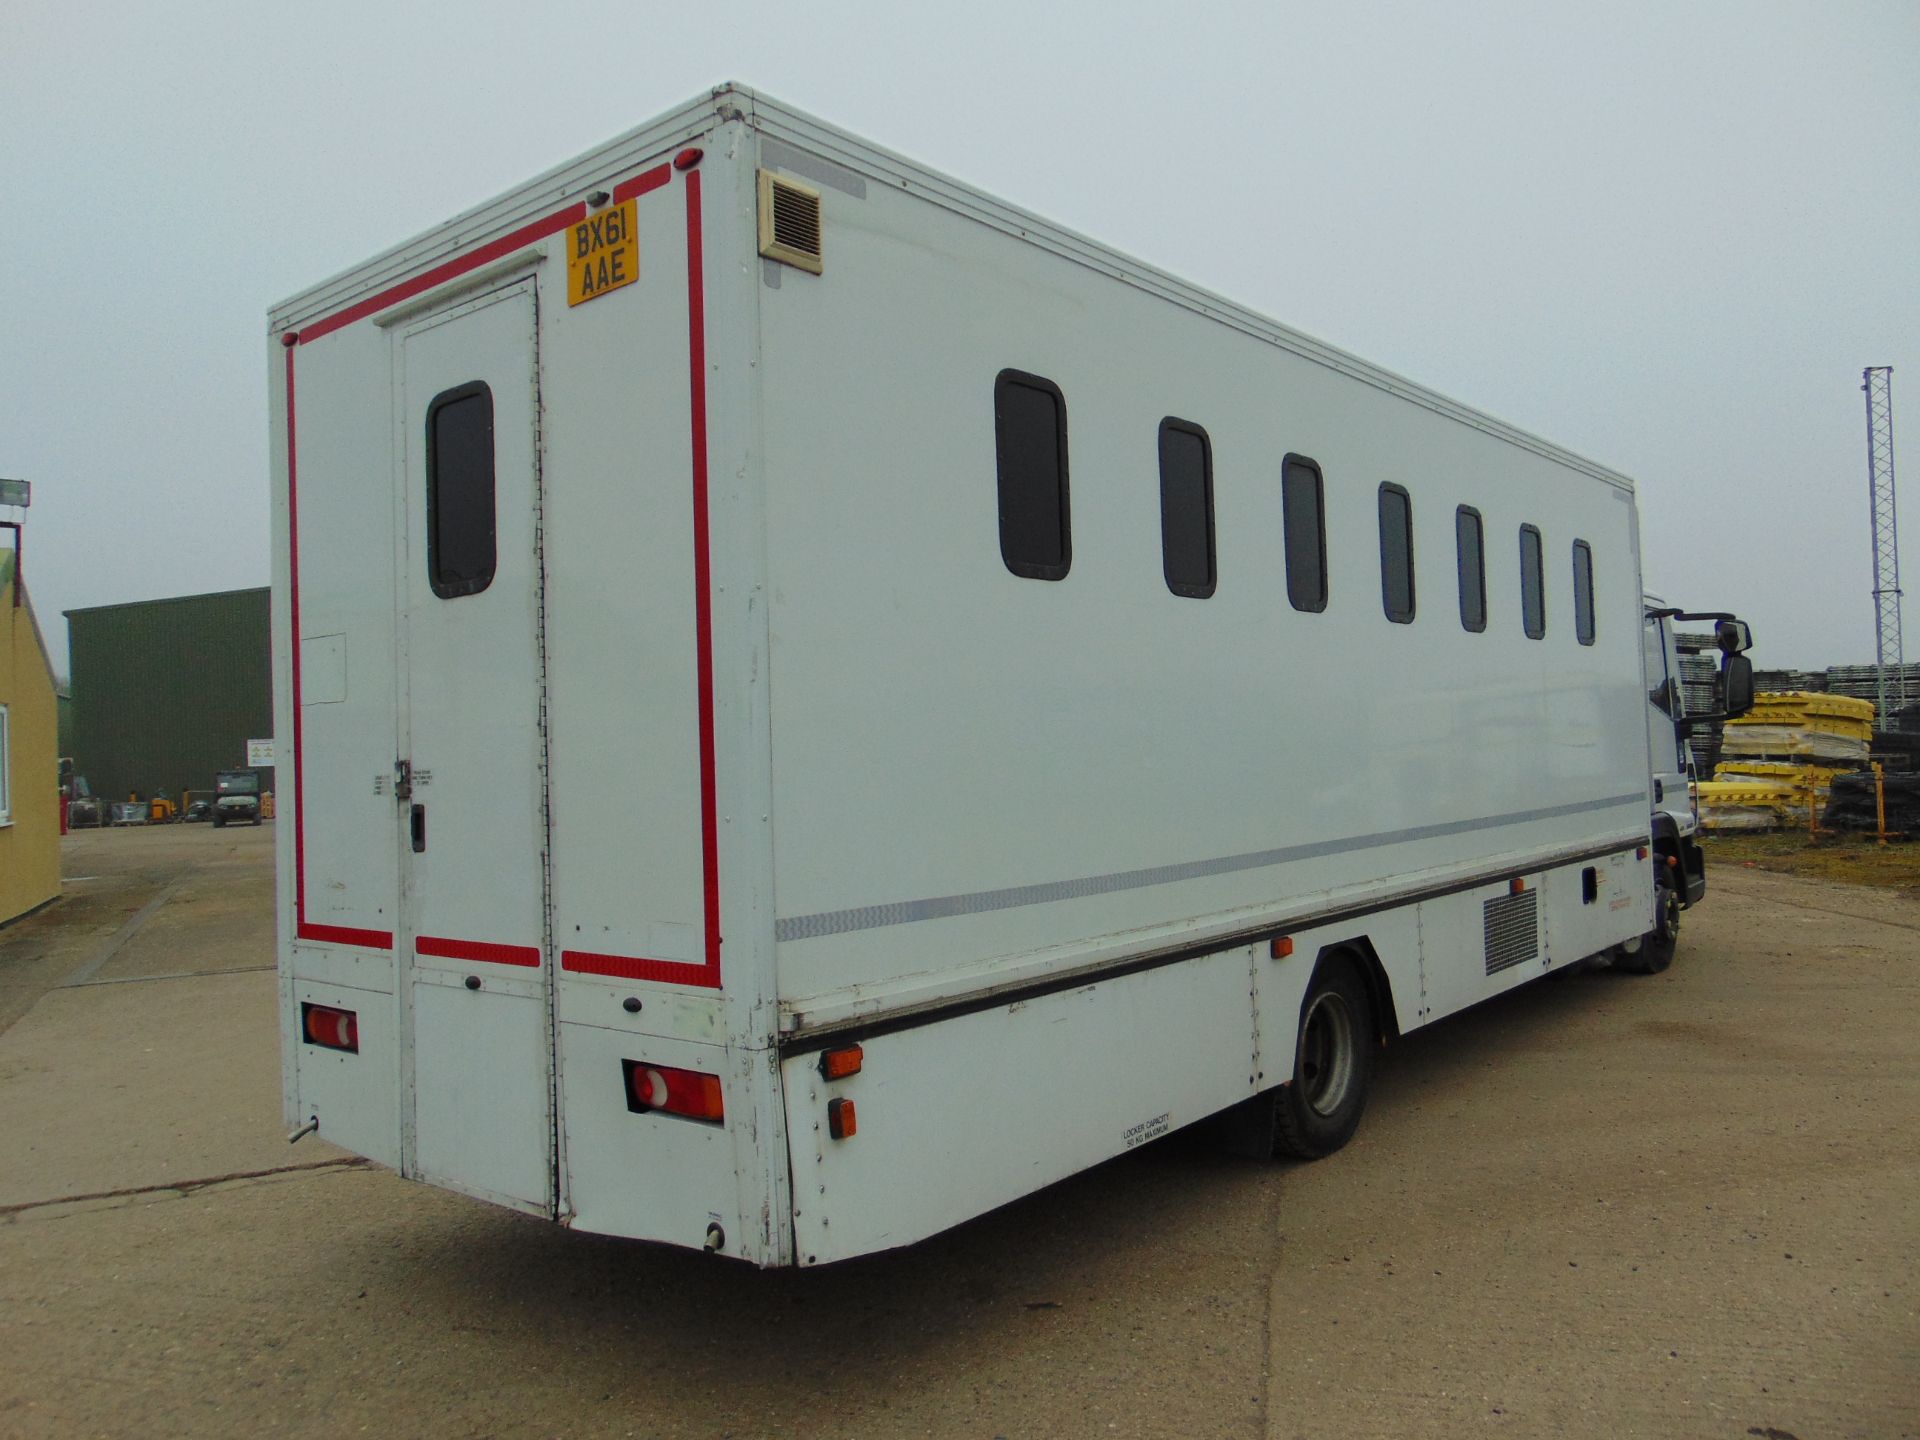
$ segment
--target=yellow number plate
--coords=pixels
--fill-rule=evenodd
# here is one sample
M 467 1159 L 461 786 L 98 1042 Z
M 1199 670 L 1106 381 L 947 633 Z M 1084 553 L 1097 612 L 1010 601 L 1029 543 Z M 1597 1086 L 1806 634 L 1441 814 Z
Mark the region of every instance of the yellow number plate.
M 568 270 L 568 305 L 578 305 L 635 282 L 639 272 L 639 252 L 636 223 L 637 199 L 593 212 L 569 231 Z

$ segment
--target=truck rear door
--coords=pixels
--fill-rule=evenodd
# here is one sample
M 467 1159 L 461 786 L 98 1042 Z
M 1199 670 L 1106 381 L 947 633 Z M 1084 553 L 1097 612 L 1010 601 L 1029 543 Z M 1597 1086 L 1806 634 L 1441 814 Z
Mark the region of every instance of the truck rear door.
M 547 936 L 547 760 L 543 732 L 544 687 L 535 289 L 528 279 L 415 321 L 396 339 L 396 408 L 403 432 L 405 573 L 398 590 L 400 745 L 393 790 L 401 836 L 400 1014 L 406 1032 L 402 1113 L 404 1173 L 524 1210 L 551 1214 L 555 1203 L 551 993 Z

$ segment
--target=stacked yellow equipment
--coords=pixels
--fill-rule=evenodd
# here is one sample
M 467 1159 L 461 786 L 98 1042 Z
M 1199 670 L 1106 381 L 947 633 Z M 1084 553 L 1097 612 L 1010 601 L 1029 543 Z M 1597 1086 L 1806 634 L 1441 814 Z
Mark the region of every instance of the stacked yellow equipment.
M 1727 724 L 1714 779 L 1698 786 L 1702 823 L 1708 830 L 1767 829 L 1780 825 L 1809 823 L 1809 805 L 1823 805 L 1835 772 L 1861 768 L 1867 763 L 1873 731 L 1874 704 L 1862 699 L 1812 692 L 1758 694 L 1751 713 Z

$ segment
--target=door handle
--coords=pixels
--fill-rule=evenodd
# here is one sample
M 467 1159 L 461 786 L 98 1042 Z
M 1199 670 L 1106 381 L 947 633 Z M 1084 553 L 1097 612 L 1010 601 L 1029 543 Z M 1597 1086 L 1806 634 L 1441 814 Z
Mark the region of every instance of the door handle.
M 423 853 L 426 848 L 426 821 L 424 804 L 415 803 L 410 808 L 411 849 L 415 853 Z

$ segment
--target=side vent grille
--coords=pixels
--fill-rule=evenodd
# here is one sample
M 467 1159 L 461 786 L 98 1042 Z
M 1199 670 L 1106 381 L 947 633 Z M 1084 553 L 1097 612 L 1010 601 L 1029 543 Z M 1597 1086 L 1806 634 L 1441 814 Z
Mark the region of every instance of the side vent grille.
M 1487 900 L 1484 904 L 1484 935 L 1486 972 L 1489 976 L 1538 957 L 1537 891 L 1528 890 Z
M 758 172 L 759 203 L 758 208 L 759 253 L 763 256 L 817 274 L 822 272 L 821 199 L 818 190 L 763 169 Z

